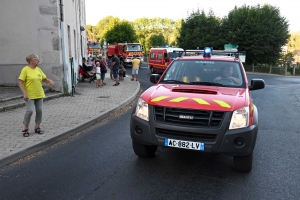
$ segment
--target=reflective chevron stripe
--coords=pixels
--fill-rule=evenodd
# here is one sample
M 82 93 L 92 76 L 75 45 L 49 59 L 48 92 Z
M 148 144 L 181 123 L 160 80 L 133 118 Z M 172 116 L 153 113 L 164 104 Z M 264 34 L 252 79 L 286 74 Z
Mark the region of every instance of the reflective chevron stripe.
M 191 98 L 200 104 L 210 105 L 208 102 L 200 98 Z
M 156 102 L 160 101 L 169 97 L 170 96 L 162 96 L 155 98 L 150 101 L 152 102 Z
M 221 106 L 227 108 L 231 108 L 231 106 L 225 102 L 221 100 L 212 100 Z
M 185 100 L 189 98 L 183 97 L 177 97 L 179 98 L 171 99 L 170 102 L 180 102 Z
M 169 102 L 178 103 L 184 101 L 188 99 L 191 99 L 187 97 L 178 97 L 176 98 L 175 98 L 168 100 Z M 209 102 L 201 98 L 191 98 L 192 99 L 199 104 L 204 105 L 212 105 Z M 227 108 L 231 108 L 231 105 L 221 100 L 212 100 L 216 103 L 222 107 Z M 171 96 L 161 96 L 157 97 L 151 100 L 151 102 L 157 102 L 161 101 L 170 97 Z

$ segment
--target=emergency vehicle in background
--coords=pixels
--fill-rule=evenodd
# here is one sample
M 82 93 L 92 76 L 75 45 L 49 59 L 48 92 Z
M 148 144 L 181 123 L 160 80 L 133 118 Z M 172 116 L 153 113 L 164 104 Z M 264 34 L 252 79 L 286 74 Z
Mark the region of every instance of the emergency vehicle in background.
M 116 44 L 112 44 L 108 45 L 107 54 L 108 58 L 111 58 L 115 55 L 113 54 L 117 54 L 121 62 L 122 61 L 124 65 L 124 66 L 131 65 L 132 65 L 132 60 L 134 55 L 137 55 L 137 58 L 141 60 L 142 61 L 144 61 L 142 50 L 142 45 L 139 43 L 114 43 Z
M 180 57 L 175 58 L 162 75 L 158 74 L 151 74 L 150 80 L 154 85 L 143 92 L 138 100 L 136 108 L 132 112 L 130 124 L 130 130 L 133 150 L 137 156 L 144 157 L 153 157 L 158 147 L 178 148 L 192 150 L 205 153 L 225 154 L 233 157 L 233 168 L 238 171 L 245 172 L 250 172 L 252 168 L 253 155 L 258 131 L 258 108 L 254 105 L 251 91 L 265 88 L 265 80 L 254 78 L 249 83 L 242 62 L 239 58 L 239 51 L 234 52 L 218 50 L 216 51 L 207 46 L 204 50 L 185 50 Z M 159 152 L 161 155 L 164 151 Z
M 185 51 L 181 48 L 165 47 L 161 48 L 151 48 L 150 51 L 148 61 L 148 67 L 153 75 L 153 73 L 163 73 L 168 66 L 175 58 L 180 56 L 180 51 Z M 178 52 L 173 52 L 176 51 Z
M 101 46 L 99 42 L 93 41 L 89 41 L 87 42 L 88 54 L 94 56 L 99 56 L 97 55 L 101 54 Z

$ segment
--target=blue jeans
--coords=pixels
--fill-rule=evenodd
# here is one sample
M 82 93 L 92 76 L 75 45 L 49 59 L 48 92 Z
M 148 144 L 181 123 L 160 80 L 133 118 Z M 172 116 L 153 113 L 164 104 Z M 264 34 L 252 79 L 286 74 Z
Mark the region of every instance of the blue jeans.
M 41 99 L 30 99 L 27 101 L 25 101 L 26 106 L 26 110 L 24 118 L 23 124 L 27 126 L 30 124 L 30 120 L 34 110 L 34 106 L 35 107 L 36 113 L 35 123 L 38 124 L 40 124 L 42 121 L 42 112 L 43 102 L 43 98 L 39 98 Z
M 113 76 L 116 80 L 118 77 L 118 70 L 113 70 Z
M 105 73 L 101 73 L 101 80 L 103 81 L 105 77 Z

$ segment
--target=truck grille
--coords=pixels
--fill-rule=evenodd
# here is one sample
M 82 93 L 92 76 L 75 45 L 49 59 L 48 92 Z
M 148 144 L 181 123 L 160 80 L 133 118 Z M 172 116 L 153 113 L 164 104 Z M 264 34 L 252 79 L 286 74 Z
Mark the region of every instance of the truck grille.
M 209 134 L 197 133 L 187 132 L 177 131 L 162 129 L 156 129 L 156 135 L 163 137 L 174 137 L 172 138 L 176 137 L 193 138 L 193 139 L 195 138 L 208 141 L 215 141 L 217 135 L 215 134 Z
M 154 111 L 155 121 L 160 123 L 164 123 L 181 126 L 195 127 L 208 128 L 217 128 L 221 126 L 223 118 L 224 118 L 225 112 L 213 111 L 200 110 L 184 109 L 172 108 L 166 107 L 154 106 Z

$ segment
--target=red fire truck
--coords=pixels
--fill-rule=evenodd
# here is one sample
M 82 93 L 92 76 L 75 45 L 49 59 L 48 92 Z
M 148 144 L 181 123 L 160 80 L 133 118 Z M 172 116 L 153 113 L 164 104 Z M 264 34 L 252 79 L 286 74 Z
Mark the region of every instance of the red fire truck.
M 109 45 L 108 44 L 107 55 L 110 59 L 111 58 L 115 55 L 113 54 L 117 54 L 121 62 L 122 61 L 124 64 L 124 66 L 133 64 L 132 63 L 133 55 L 137 55 L 137 59 L 138 58 L 142 61 L 144 61 L 142 51 L 142 45 L 139 43 L 117 43 Z
M 96 56 L 100 54 L 101 54 L 101 46 L 99 42 L 93 41 L 88 41 L 87 43 L 88 53 L 89 55 Z

